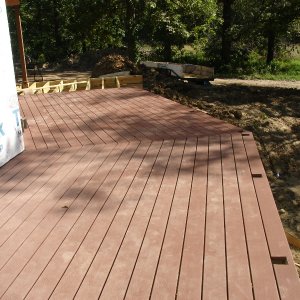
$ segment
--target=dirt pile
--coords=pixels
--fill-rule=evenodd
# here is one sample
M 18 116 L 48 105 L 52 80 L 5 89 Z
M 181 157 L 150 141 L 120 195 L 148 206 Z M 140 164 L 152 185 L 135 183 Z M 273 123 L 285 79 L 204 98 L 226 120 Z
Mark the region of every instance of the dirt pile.
M 132 62 L 125 56 L 117 54 L 108 54 L 110 55 L 103 56 L 98 62 L 95 66 L 92 72 L 92 77 L 98 77 L 102 75 L 113 73 L 117 72 L 126 71 L 134 72 L 136 68 L 135 67 L 134 63 Z

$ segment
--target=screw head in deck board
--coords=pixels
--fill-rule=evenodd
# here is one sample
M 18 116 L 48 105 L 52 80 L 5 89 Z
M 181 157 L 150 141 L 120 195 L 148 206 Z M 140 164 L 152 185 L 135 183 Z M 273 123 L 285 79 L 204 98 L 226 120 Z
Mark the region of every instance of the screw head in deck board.
M 283 257 L 271 257 L 272 264 L 274 264 L 287 265 L 288 263 L 287 257 L 281 256 Z
M 252 173 L 252 177 L 255 178 L 262 178 L 263 177 L 261 173 Z

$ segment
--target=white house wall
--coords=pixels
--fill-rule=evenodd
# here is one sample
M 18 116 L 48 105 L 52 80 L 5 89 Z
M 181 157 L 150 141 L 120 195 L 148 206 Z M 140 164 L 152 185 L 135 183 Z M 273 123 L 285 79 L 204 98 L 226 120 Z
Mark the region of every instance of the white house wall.
M 0 0 L 0 166 L 4 165 L 4 164 L 24 150 L 24 144 L 21 124 L 20 119 L 20 115 L 18 99 L 16 91 L 16 87 L 14 70 L 12 56 L 11 45 L 8 24 L 5 0 Z

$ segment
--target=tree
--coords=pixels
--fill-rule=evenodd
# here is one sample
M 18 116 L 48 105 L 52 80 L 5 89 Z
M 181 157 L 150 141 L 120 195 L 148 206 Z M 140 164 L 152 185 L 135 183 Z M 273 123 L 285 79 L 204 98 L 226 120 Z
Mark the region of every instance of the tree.
M 233 7 L 234 0 L 222 0 L 223 5 L 222 12 L 223 21 L 222 28 L 222 40 L 221 57 L 221 61 L 223 65 L 227 65 L 230 64 L 231 58 L 232 41 L 231 30 L 233 15 L 233 10 L 232 5 Z
M 173 48 L 175 46 L 179 49 L 188 43 L 192 43 L 197 40 L 199 40 L 209 32 L 208 28 L 216 16 L 216 8 L 215 1 L 211 0 L 207 1 L 199 0 L 188 0 L 184 1 L 172 0 L 157 0 L 147 2 L 147 13 L 143 29 L 148 35 L 141 35 L 144 36 L 145 42 L 161 48 L 164 60 L 168 61 L 172 60 Z
M 53 62 L 62 60 L 72 54 L 114 47 L 126 47 L 129 56 L 133 61 L 137 60 L 140 45 L 146 44 L 160 50 L 164 59 L 168 61 L 173 60 L 175 51 L 180 50 L 187 44 L 194 44 L 216 62 L 220 62 L 224 66 L 242 63 L 253 50 L 266 55 L 266 60 L 269 65 L 274 58 L 276 52 L 292 25 L 298 23 L 300 12 L 300 5 L 298 0 L 217 0 L 146 0 L 113 0 L 109 1 L 101 0 L 45 0 L 41 1 L 29 0 L 21 0 L 21 14 L 23 23 L 24 39 L 27 54 L 36 59 Z M 17 41 L 15 31 L 11 26 L 13 47 L 15 53 L 17 48 Z M 14 23 L 14 15 L 10 13 L 9 18 L 12 27 Z
M 266 4 L 262 8 L 261 20 L 262 26 L 262 31 L 267 40 L 267 48 L 266 63 L 269 64 L 273 61 L 275 54 L 276 47 L 280 39 L 285 36 L 291 23 L 300 16 L 300 5 L 299 1 L 293 0 L 278 0 L 276 1 L 266 1 Z

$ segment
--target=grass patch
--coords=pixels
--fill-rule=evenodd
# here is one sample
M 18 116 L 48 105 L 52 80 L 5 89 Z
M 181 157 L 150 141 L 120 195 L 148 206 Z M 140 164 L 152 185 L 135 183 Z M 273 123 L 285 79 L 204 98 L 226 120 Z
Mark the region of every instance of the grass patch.
M 251 74 L 245 74 L 244 78 L 266 79 L 275 80 L 293 80 L 300 81 L 300 59 L 290 59 L 292 60 L 280 61 L 275 61 L 269 66 L 265 66 L 265 67 L 255 71 Z
M 269 65 L 266 65 L 264 57 L 254 51 L 245 56 L 237 56 L 232 58 L 232 63 L 227 66 L 221 66 L 221 63 L 213 59 L 209 59 L 204 51 L 194 49 L 191 45 L 186 45 L 183 49 L 179 50 L 174 48 L 172 61 L 178 63 L 211 66 L 215 67 L 216 77 L 223 78 L 257 79 L 274 80 L 279 80 L 300 81 L 300 46 L 294 47 L 293 50 L 294 56 L 290 54 L 288 58 L 276 59 Z M 151 60 L 164 59 L 162 58 L 148 56 L 147 59 Z M 152 55 L 156 53 L 150 46 Z
M 216 77 L 223 78 L 229 78 L 252 79 L 277 80 L 300 81 L 300 59 L 290 59 L 288 60 L 274 60 L 270 65 L 266 65 L 264 62 L 259 60 L 255 61 L 248 62 L 245 66 L 236 68 L 228 68 L 231 70 L 216 72 Z

